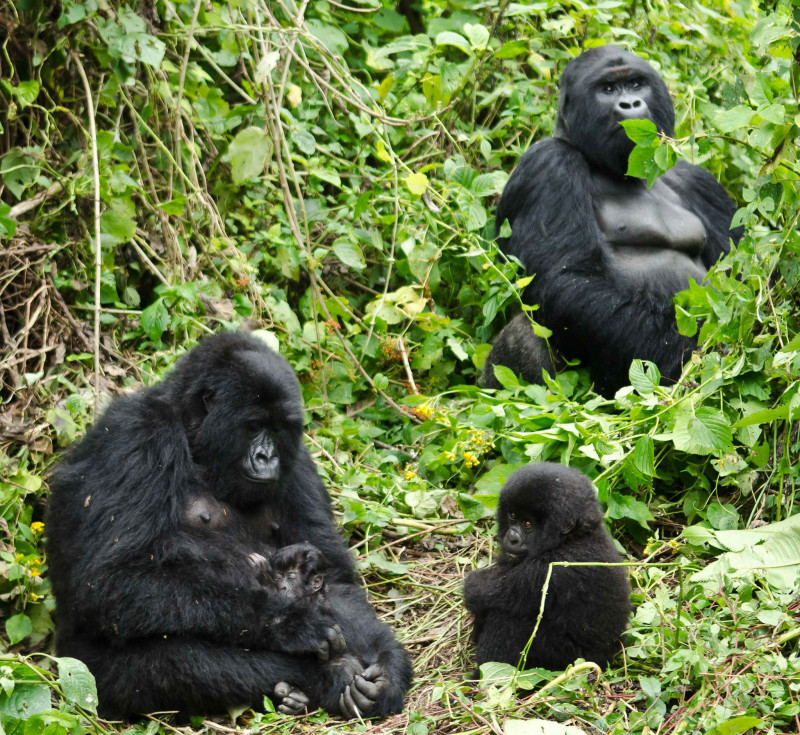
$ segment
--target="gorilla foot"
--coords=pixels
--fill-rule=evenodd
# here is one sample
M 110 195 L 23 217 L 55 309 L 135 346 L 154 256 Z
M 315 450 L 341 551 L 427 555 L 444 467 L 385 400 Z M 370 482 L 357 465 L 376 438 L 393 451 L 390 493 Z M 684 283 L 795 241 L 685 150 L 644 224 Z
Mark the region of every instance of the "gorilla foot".
M 307 712 L 310 700 L 302 691 L 285 682 L 279 682 L 274 689 L 274 697 L 276 701 L 278 711 L 288 715 L 300 715 Z
M 352 684 L 348 685 L 340 696 L 339 703 L 340 710 L 344 716 L 352 718 L 366 716 L 370 716 L 374 711 L 381 693 L 385 690 L 389 682 L 388 676 L 383 666 L 379 664 L 373 664 L 362 673 L 355 675 Z

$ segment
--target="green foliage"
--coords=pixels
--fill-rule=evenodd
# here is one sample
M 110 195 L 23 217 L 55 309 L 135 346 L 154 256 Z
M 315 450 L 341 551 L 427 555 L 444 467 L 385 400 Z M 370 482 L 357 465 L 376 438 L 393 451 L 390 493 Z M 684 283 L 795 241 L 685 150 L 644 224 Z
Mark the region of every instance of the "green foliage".
M 401 13 L 394 2 L 308 4 L 301 18 L 292 2 L 103 2 L 12 1 L 0 91 L 8 113 L 2 123 L 0 233 L 4 247 L 49 245 L 31 283 L 53 283 L 47 301 L 17 308 L 9 294 L 31 292 L 30 283 L 3 291 L 5 323 L 44 344 L 55 329 L 65 350 L 21 355 L 3 382 L 3 401 L 31 432 L 0 444 L 0 513 L 8 539 L 0 550 L 5 642 L 19 651 L 37 650 L 53 627 L 41 517 L 47 466 L 92 420 L 92 309 L 98 288 L 104 389 L 156 381 L 181 352 L 210 330 L 255 323 L 298 371 L 307 410 L 308 440 L 370 579 L 404 585 L 417 564 L 384 548 L 383 533 L 420 538 L 488 538 L 499 489 L 510 472 L 525 462 L 551 460 L 573 465 L 593 477 L 615 533 L 634 560 L 660 565 L 632 567 L 638 604 L 624 664 L 605 673 L 617 695 L 590 688 L 584 669 L 524 703 L 515 699 L 510 683 L 488 686 L 473 702 L 460 683 L 437 680 L 435 664 L 417 674 L 424 704 L 409 716 L 409 733 L 441 731 L 441 718 L 481 724 L 503 714 L 576 720 L 605 732 L 741 731 L 768 723 L 788 731 L 797 713 L 789 572 L 795 565 L 800 403 L 800 236 L 798 232 L 798 17 L 791 3 L 719 2 L 697 3 L 423 2 Z M 527 284 L 513 264 L 497 265 L 493 216 L 498 195 L 524 149 L 554 129 L 558 76 L 570 57 L 608 41 L 647 57 L 662 73 L 676 100 L 675 140 L 660 137 L 646 120 L 624 123 L 635 144 L 628 171 L 651 184 L 680 158 L 705 166 L 741 204 L 734 221 L 747 229 L 735 253 L 675 299 L 679 329 L 702 343 L 675 386 L 662 385 L 655 365 L 634 360 L 629 385 L 610 400 L 595 395 L 584 370 L 571 365 L 544 386 L 530 386 L 499 366 L 500 391 L 475 388 L 493 335 L 520 307 L 519 291 Z M 62 660 L 56 675 L 13 657 L 1 676 L 0 724 L 8 731 L 82 732 L 93 726 L 89 680 Z M 98 149 L 101 205 L 99 289 L 95 284 L 92 147 Z M 97 136 L 91 139 L 81 67 L 95 96 Z M 256 728 L 278 732 L 286 718 L 270 711 L 249 721 Z M 515 686 L 539 687 L 553 676 L 537 673 L 514 678 Z M 42 314 L 62 314 L 53 329 L 38 328 Z M 26 276 L 24 261 L 8 272 Z

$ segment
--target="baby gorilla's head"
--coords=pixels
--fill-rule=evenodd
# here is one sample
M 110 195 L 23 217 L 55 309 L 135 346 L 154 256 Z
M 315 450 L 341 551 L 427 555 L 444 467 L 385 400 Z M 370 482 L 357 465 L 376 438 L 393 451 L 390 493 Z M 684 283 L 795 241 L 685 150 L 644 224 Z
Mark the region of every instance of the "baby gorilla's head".
M 273 581 L 278 590 L 289 597 L 296 599 L 324 593 L 325 583 L 324 573 L 326 565 L 324 557 L 318 548 L 308 543 L 299 543 L 278 549 L 271 558 L 270 563 Z

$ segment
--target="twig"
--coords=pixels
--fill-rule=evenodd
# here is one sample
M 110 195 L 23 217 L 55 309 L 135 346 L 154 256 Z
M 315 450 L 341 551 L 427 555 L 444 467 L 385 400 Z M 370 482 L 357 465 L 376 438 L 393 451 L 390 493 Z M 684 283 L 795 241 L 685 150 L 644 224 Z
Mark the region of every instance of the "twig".
M 413 377 L 405 347 L 404 339 L 400 336 L 396 341 L 399 350 L 401 354 L 407 378 L 411 389 L 414 394 L 420 395 Z
M 86 95 L 88 112 L 92 153 L 92 163 L 94 183 L 95 267 L 94 330 L 94 416 L 96 420 L 99 410 L 100 337 L 100 299 L 102 254 L 101 249 L 100 214 L 100 187 L 99 168 L 94 106 L 91 89 L 88 78 L 79 57 L 74 51 L 70 51 L 70 55 L 75 62 L 83 83 Z
M 15 220 L 20 216 L 33 209 L 57 192 L 62 186 L 60 182 L 56 182 L 45 190 L 30 198 L 13 206 L 10 210 L 7 216 L 11 219 Z
M 50 277 L 48 276 L 47 281 L 55 296 L 56 301 L 67 319 L 70 323 L 76 335 L 83 344 L 87 351 L 91 350 L 92 346 L 89 340 L 84 333 L 71 313 L 63 297 L 55 286 Z

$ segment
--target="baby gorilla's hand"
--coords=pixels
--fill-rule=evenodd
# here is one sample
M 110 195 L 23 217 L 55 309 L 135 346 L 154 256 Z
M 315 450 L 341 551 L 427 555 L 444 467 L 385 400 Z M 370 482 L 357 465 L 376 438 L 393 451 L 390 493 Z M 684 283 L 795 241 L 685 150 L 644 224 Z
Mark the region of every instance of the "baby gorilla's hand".
M 264 574 L 269 572 L 270 567 L 267 558 L 257 552 L 248 553 L 247 559 L 254 571 L 258 574 Z
M 317 648 L 316 653 L 319 660 L 326 663 L 330 658 L 331 654 L 340 654 L 346 651 L 346 642 L 341 629 L 338 624 L 334 623 L 324 627 L 323 631 L 324 637 L 320 642 Z
M 299 715 L 308 711 L 309 699 L 302 691 L 285 682 L 279 682 L 274 689 L 274 698 L 278 711 L 288 715 Z

